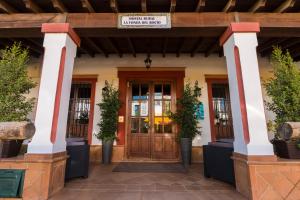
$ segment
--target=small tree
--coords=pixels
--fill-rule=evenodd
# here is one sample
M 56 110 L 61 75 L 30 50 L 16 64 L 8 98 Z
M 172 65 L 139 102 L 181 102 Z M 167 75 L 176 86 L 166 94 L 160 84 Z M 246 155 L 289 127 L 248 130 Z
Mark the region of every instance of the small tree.
M 265 102 L 268 109 L 276 114 L 275 125 L 276 129 L 281 123 L 289 121 L 300 121 L 300 72 L 297 66 L 288 51 L 284 52 L 279 48 L 275 47 L 272 53 L 271 62 L 273 69 L 274 76 L 268 80 L 264 83 L 268 96 L 270 96 L 272 100 L 271 102 Z
M 102 90 L 102 102 L 98 104 L 99 107 L 101 112 L 101 116 L 100 123 L 97 124 L 100 128 L 99 132 L 96 135 L 97 138 L 102 140 L 105 141 L 109 141 L 117 139 L 116 134 L 118 122 L 118 112 L 120 108 L 121 104 L 120 100 L 119 99 L 119 93 L 118 89 L 114 88 L 112 84 L 108 83 L 108 81 L 105 81 L 105 85 Z
M 34 103 L 34 98 L 27 99 L 23 94 L 29 93 L 30 89 L 31 89 L 37 85 L 28 77 L 27 71 L 27 67 L 29 59 L 29 55 L 27 49 L 22 48 L 20 43 L 16 44 L 16 43 L 9 47 L 8 47 L 0 51 L 1 54 L 0 63 L 0 121 L 22 121 L 27 120 L 27 116 L 30 111 L 31 113 Z
M 171 113 L 170 116 L 179 127 L 179 138 L 188 138 L 192 139 L 198 134 L 200 134 L 197 117 L 196 114 L 199 104 L 201 103 L 198 98 L 199 97 L 201 96 L 201 89 L 198 85 L 198 82 L 196 81 L 194 86 L 193 89 L 189 82 L 186 84 L 183 92 L 182 97 L 177 100 L 178 109 L 175 113 Z

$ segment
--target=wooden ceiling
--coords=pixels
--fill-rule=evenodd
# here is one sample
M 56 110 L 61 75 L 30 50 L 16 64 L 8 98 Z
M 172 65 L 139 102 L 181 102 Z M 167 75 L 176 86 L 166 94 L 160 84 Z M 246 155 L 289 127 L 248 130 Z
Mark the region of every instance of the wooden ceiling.
M 300 0 L 0 0 L 0 13 L 14 14 L 19 13 L 33 14 L 46 13 L 102 13 L 135 12 L 164 12 L 179 13 L 186 12 L 191 13 L 208 12 L 229 13 L 236 12 L 259 13 L 291 13 L 300 12 Z M 100 31 L 107 33 L 102 35 L 95 31 L 94 34 L 86 34 L 85 30 L 78 30 L 82 40 L 82 44 L 78 51 L 78 55 L 87 54 L 92 57 L 99 54 L 107 58 L 113 53 L 121 57 L 127 53 L 135 57 L 138 54 L 160 54 L 164 57 L 172 54 L 179 57 L 182 54 L 188 54 L 192 57 L 200 55 L 208 56 L 212 54 L 223 56 L 222 48 L 218 44 L 219 37 L 224 29 L 216 29 L 216 33 L 211 35 L 207 34 L 197 36 L 197 33 L 205 31 L 198 28 L 198 32 L 191 29 L 181 33 L 181 29 L 173 29 L 165 34 L 160 34 L 160 30 L 144 31 L 144 36 L 134 34 L 140 30 L 134 30 L 126 34 L 116 29 L 106 29 Z M 294 32 L 293 36 L 285 37 L 269 36 L 259 35 L 259 39 L 258 53 L 262 56 L 269 56 L 272 50 L 272 46 L 278 45 L 284 49 L 288 49 L 296 60 L 300 60 L 300 32 Z M 23 37 L 7 36 L 0 35 L 0 47 L 4 47 L 11 44 L 16 41 L 21 41 L 24 45 L 28 47 L 32 55 L 37 57 L 41 55 L 43 51 L 42 42 L 42 36 Z
M 300 12 L 300 0 L 0 0 L 0 10 L 4 13 L 66 13 L 64 12 L 77 13 L 90 12 L 90 13 L 129 12 L 276 12 L 280 13 L 285 12 Z

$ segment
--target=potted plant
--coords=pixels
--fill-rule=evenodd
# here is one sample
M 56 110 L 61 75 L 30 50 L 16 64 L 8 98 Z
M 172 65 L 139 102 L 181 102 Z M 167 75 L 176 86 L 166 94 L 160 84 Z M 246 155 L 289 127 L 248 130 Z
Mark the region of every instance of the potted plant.
M 192 141 L 196 135 L 200 133 L 198 125 L 197 114 L 196 114 L 200 104 L 199 98 L 201 95 L 201 89 L 198 85 L 198 82 L 196 81 L 193 88 L 189 83 L 186 84 L 182 95 L 177 101 L 177 109 L 175 113 L 170 113 L 170 118 L 178 125 L 179 131 L 179 136 L 178 138 L 180 142 L 182 162 L 184 166 L 191 164 L 191 159 Z
M 272 142 L 274 146 L 274 149 L 278 156 L 288 158 L 295 158 L 296 155 L 300 159 L 300 152 L 297 148 L 297 141 L 291 138 L 286 138 L 283 133 L 287 130 L 285 127 L 290 125 L 288 123 L 300 122 L 300 72 L 296 64 L 293 60 L 291 56 L 288 51 L 284 52 L 278 47 L 274 47 L 274 49 L 271 58 L 271 63 L 273 67 L 273 77 L 268 80 L 264 83 L 265 88 L 268 96 L 271 97 L 271 101 L 266 103 L 268 110 L 272 111 L 276 116 L 275 120 L 271 126 L 275 133 L 275 136 Z
M 0 153 L 0 157 L 10 157 L 15 156 L 19 153 L 23 140 L 32 137 L 34 130 L 34 125 L 28 121 L 27 116 L 32 110 L 34 103 L 34 98 L 27 98 L 23 95 L 30 92 L 28 91 L 37 85 L 27 76 L 27 66 L 29 59 L 28 50 L 21 47 L 21 43 L 15 44 L 0 51 L 0 69 L 0 138 L 1 142 L 0 146 L 2 146 Z
M 107 164 L 111 163 L 112 151 L 113 146 L 113 142 L 117 139 L 116 134 L 118 122 L 118 112 L 121 105 L 121 103 L 119 99 L 119 90 L 115 88 L 112 84 L 108 83 L 108 81 L 105 81 L 105 85 L 102 90 L 102 101 L 98 105 L 100 109 L 101 113 L 101 117 L 100 121 L 98 125 L 100 129 L 96 136 L 99 140 L 102 140 L 102 162 L 103 164 Z

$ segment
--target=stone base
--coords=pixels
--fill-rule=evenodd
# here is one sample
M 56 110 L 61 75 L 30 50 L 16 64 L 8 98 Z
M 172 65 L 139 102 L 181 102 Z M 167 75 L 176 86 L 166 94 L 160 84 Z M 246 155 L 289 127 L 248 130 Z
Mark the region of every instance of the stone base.
M 96 161 L 97 163 L 101 162 L 102 158 L 102 145 L 91 145 L 90 150 L 90 161 L 95 163 Z M 125 154 L 125 150 L 123 145 L 117 145 L 113 147 L 112 163 L 113 162 L 120 162 L 126 160 Z M 203 161 L 203 147 L 201 146 L 194 146 L 192 149 L 192 163 L 202 163 Z
M 60 152 L 62 153 L 50 154 L 26 154 L 23 156 L 12 158 L 4 159 L 0 159 L 0 169 L 22 169 L 26 170 L 25 173 L 24 185 L 22 199 L 27 200 L 45 200 L 52 196 L 64 187 L 64 182 L 66 161 L 67 157 L 66 152 Z
M 291 160 L 279 159 L 275 156 L 247 156 L 236 153 L 234 153 L 233 157 L 234 163 L 236 183 L 236 188 L 238 192 L 239 192 L 249 199 L 258 200 L 285 199 L 294 200 L 299 199 L 300 195 L 300 160 Z

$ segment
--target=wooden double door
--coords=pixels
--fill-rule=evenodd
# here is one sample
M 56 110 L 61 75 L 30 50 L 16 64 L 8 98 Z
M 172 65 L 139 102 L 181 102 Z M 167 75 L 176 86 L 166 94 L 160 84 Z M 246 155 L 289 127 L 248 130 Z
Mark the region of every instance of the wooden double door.
M 178 156 L 178 152 L 176 140 L 177 133 L 176 132 L 176 126 L 169 117 L 169 113 L 176 111 L 176 94 L 175 81 L 169 80 L 170 81 L 163 80 L 165 81 L 129 81 L 128 96 L 128 119 L 129 124 L 127 134 L 128 132 L 128 158 L 143 158 L 155 160 L 175 160 Z

